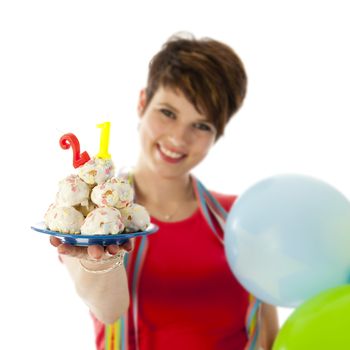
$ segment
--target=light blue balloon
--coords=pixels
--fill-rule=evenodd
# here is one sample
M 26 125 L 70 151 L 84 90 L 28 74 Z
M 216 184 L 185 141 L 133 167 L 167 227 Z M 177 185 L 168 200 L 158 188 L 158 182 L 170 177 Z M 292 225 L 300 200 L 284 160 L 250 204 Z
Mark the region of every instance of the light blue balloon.
M 324 290 L 344 284 L 350 283 L 350 203 L 344 195 L 326 183 L 308 176 L 288 174 L 271 177 L 261 181 L 251 187 L 238 198 L 228 215 L 225 230 L 225 251 L 231 270 L 243 286 L 261 300 L 270 304 L 288 307 L 296 307 L 306 300 Z

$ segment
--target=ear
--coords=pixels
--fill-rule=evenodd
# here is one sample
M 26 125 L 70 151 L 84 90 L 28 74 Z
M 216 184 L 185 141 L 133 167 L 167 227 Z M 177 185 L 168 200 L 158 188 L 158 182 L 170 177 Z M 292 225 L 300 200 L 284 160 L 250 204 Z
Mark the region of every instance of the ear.
M 146 95 L 145 88 L 141 90 L 139 96 L 138 104 L 137 108 L 139 117 L 141 117 L 143 115 L 146 105 L 147 100 Z

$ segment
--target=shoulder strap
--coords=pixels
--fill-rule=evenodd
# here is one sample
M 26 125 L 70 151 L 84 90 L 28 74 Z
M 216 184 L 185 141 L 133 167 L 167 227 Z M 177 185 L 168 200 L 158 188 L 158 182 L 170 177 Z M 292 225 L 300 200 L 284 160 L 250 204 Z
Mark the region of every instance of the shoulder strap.
M 199 180 L 192 176 L 193 184 L 200 208 L 204 216 L 216 237 L 224 244 L 224 241 L 216 230 L 209 212 L 215 217 L 223 232 L 224 232 L 226 219 L 228 214 L 226 211 L 218 201 L 205 187 Z M 258 348 L 259 325 L 260 307 L 261 303 L 251 292 L 249 295 L 249 305 L 246 316 L 246 329 L 248 338 L 248 342 L 244 350 L 254 350 Z
M 117 321 L 112 324 L 105 325 L 104 337 L 105 341 L 105 347 L 104 345 L 105 350 L 127 350 L 128 348 L 126 341 L 127 337 L 126 335 L 127 329 L 128 317 L 127 313 Z M 129 254 L 125 254 L 124 259 L 124 265 L 127 270 L 130 264 L 128 264 L 129 260 Z
M 193 186 L 201 212 L 215 235 L 219 240 L 223 244 L 224 243 L 222 238 L 217 231 L 211 217 L 210 213 L 214 216 L 222 229 L 224 228 L 224 223 L 226 222 L 227 214 L 225 210 L 221 205 L 214 197 L 204 186 L 199 180 L 192 176 L 192 180 Z

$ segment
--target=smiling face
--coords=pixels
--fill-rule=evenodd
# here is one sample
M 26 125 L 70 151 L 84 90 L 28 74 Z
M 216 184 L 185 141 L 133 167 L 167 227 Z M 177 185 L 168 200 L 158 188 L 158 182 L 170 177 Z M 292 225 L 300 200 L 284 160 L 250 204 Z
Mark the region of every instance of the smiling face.
M 162 177 L 171 178 L 187 175 L 191 170 L 195 166 L 202 161 L 215 141 L 216 133 L 216 129 L 208 120 L 204 115 L 200 114 L 197 110 L 186 98 L 181 91 L 168 88 L 160 87 L 156 92 L 150 102 L 146 104 L 146 98 L 143 90 L 140 95 L 139 106 L 140 124 L 139 128 L 141 143 L 141 154 L 139 160 L 139 165 L 146 167 L 154 173 Z

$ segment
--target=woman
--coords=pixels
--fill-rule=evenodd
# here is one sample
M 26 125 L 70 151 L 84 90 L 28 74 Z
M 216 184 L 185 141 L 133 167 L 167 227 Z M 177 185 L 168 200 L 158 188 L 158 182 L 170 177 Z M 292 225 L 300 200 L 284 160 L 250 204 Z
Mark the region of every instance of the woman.
M 106 247 L 106 253 L 100 245 L 86 248 L 69 246 L 52 237 L 51 242 L 58 250 L 74 281 L 78 293 L 89 307 L 95 321 L 97 349 L 104 349 L 107 335 L 104 324 L 111 324 L 124 315 L 124 344 L 130 349 L 151 350 L 168 349 L 243 349 L 249 346 L 245 325 L 249 304 L 249 294 L 234 278 L 226 261 L 222 241 L 222 231 L 214 214 L 204 217 L 198 200 L 200 189 L 199 182 L 190 175 L 191 170 L 204 159 L 211 148 L 223 133 L 226 125 L 242 104 L 246 91 L 246 75 L 242 62 L 231 48 L 216 40 L 172 37 L 150 63 L 147 87 L 141 91 L 138 106 L 141 152 L 132 174 L 137 202 L 146 207 L 159 231 L 141 241 L 129 242 L 121 248 L 113 245 Z M 260 333 L 258 344 L 265 350 L 270 349 L 278 329 L 277 315 L 274 307 L 262 304 L 260 312 Z M 211 192 L 214 198 L 227 212 L 230 208 L 236 197 Z M 123 249 L 129 252 L 127 270 L 121 262 Z M 213 230 L 217 232 L 220 237 L 214 235 Z M 117 257 L 110 259 L 111 254 Z

